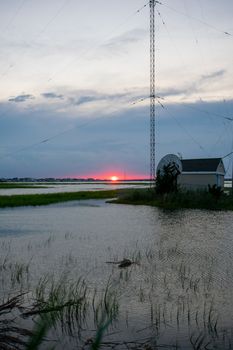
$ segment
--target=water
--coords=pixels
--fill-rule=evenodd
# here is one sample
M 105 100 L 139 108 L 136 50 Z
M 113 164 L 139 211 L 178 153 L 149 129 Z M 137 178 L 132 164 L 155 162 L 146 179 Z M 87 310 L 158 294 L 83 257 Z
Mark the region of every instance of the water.
M 102 182 L 87 182 L 63 183 L 49 184 L 49 183 L 35 184 L 35 188 L 12 188 L 8 189 L 0 188 L 0 195 L 12 195 L 35 194 L 55 193 L 68 192 L 90 191 L 113 190 L 125 188 L 144 188 L 145 186 L 149 186 L 149 182 L 144 182 L 140 183 L 130 182 L 125 183 L 109 182 L 108 183 Z
M 64 203 L 49 206 L 6 209 L 0 209 L 0 268 L 1 272 L 0 287 L 1 296 L 14 295 L 20 291 L 34 290 L 40 278 L 47 276 L 58 280 L 62 276 L 68 276 L 69 281 L 76 281 L 79 276 L 83 276 L 92 296 L 96 287 L 100 293 L 110 283 L 112 292 L 116 293 L 119 310 L 116 321 L 110 326 L 104 338 L 106 348 L 124 349 L 123 341 L 129 348 L 132 341 L 147 342 L 160 346 L 165 345 L 169 348 L 188 349 L 231 349 L 233 338 L 233 237 L 232 233 L 233 213 L 192 210 L 166 211 L 151 207 L 107 204 L 101 200 L 90 200 Z M 55 343 L 57 349 L 76 349 L 79 341 L 77 335 L 62 334 L 58 328 L 50 337 L 59 339 L 59 343 Z M 87 319 L 86 330 L 81 334 L 82 342 L 94 334 L 96 326 L 90 313 Z M 106 264 L 106 261 L 117 261 L 127 257 L 139 263 L 122 270 L 115 264 Z M 24 268 L 20 278 L 13 278 L 16 264 L 21 264 Z

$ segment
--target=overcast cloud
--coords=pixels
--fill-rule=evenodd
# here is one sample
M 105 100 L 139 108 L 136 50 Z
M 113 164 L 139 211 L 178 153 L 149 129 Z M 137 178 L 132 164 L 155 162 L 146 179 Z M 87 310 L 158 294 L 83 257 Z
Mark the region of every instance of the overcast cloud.
M 1 37 L 0 74 L 0 154 L 1 160 L 0 177 L 31 176 L 35 177 L 56 176 L 101 176 L 110 171 L 145 177 L 149 174 L 149 103 L 150 99 L 149 78 L 149 6 L 137 12 L 146 2 L 139 0 L 121 0 L 117 1 L 93 0 L 89 2 L 70 0 L 63 6 L 63 2 L 54 0 L 24 1 L 17 14 L 18 0 L 0 2 Z M 232 101 L 233 49 L 231 32 L 233 7 L 232 1 L 202 0 L 198 1 L 184 0 L 167 0 L 168 7 L 157 4 L 160 15 L 156 12 L 156 94 L 158 103 L 156 114 L 156 162 L 166 153 L 181 153 L 185 158 L 222 156 L 230 152 L 232 147 Z M 228 167 L 228 158 L 224 161 Z

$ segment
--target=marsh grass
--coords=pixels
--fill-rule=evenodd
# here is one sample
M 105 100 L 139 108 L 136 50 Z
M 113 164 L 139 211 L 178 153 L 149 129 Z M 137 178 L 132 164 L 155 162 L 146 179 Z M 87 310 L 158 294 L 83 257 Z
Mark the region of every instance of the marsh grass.
M 26 279 L 28 280 L 29 276 L 29 264 L 31 263 L 23 264 L 25 263 L 20 263 L 16 262 L 12 267 L 12 264 L 10 268 L 11 270 L 11 276 L 12 286 L 14 287 L 16 283 L 19 284 L 22 282 L 26 275 Z
M 1 290 L 1 294 L 5 290 L 13 290 L 14 292 L 15 288 L 16 288 L 21 291 L 25 290 L 25 288 L 27 289 L 30 279 L 30 267 L 31 259 L 26 263 L 27 262 L 19 261 L 12 261 L 9 251 L 6 255 L 1 257 L 0 260 L 0 272 Z
M 218 199 L 216 198 L 210 193 L 206 191 L 178 191 L 178 192 L 161 195 L 156 194 L 155 189 L 135 189 L 135 190 L 128 192 L 119 195 L 118 199 L 111 201 L 116 203 L 123 204 L 147 205 L 159 207 L 166 209 L 179 209 L 183 208 L 192 209 L 222 210 L 233 210 L 233 197 L 228 195 L 224 194 Z
M 84 280 L 80 278 L 75 282 L 69 281 L 64 275 L 57 281 L 50 277 L 46 276 L 40 280 L 35 290 L 35 294 L 33 297 L 34 301 L 29 311 L 23 312 L 22 317 L 26 318 L 38 315 L 43 319 L 44 315 L 47 321 L 48 315 L 51 320 L 51 324 L 55 326 L 60 326 L 64 331 L 71 335 L 75 327 L 81 325 L 85 320 L 86 311 L 88 303 L 87 298 L 87 287 Z
M 191 334 L 190 338 L 190 342 L 193 348 L 193 350 L 200 350 L 205 348 L 206 350 L 206 348 L 209 344 L 209 342 L 205 342 L 206 336 L 206 335 L 201 332 L 200 333 L 198 336 L 195 336 L 195 334 Z
M 7 350 L 11 350 L 24 349 L 26 345 L 26 341 L 27 337 L 32 336 L 32 332 L 28 329 L 23 327 L 20 327 L 15 323 L 14 311 L 21 307 L 24 298 L 24 294 L 20 294 L 1 302 L 0 309 L 0 349 Z M 12 316 L 12 312 L 13 314 L 14 316 Z
M 110 325 L 114 323 L 117 319 L 119 311 L 118 295 L 117 291 L 112 284 L 111 275 L 107 282 L 105 289 L 101 292 L 99 292 L 95 289 L 92 297 L 91 302 L 94 320 L 94 324 L 97 329 L 104 329 L 106 324 Z
M 197 293 L 197 300 L 204 289 L 205 280 L 200 280 L 202 290 L 195 290 L 195 280 L 199 277 L 194 277 L 190 269 L 186 269 L 183 260 L 176 268 L 177 273 L 176 277 L 181 290 L 185 289 L 185 294 L 176 300 L 169 298 L 169 294 L 173 294 L 168 276 L 165 274 L 163 278 L 165 298 L 167 293 L 168 302 L 164 303 L 154 296 L 158 293 L 152 287 L 149 280 L 144 284 L 140 284 L 135 292 L 139 297 L 139 303 L 150 303 L 150 328 L 152 332 L 151 340 L 138 341 L 107 341 L 105 334 L 117 321 L 120 307 L 119 298 L 119 292 L 120 284 L 116 285 L 116 281 L 109 278 L 107 285 L 102 291 L 95 290 L 93 293 L 87 286 L 86 282 L 81 278 L 75 283 L 63 276 L 57 280 L 50 276 L 42 277 L 37 285 L 35 292 L 29 295 L 31 302 L 24 305 L 24 295 L 15 297 L 3 306 L 3 310 L 8 313 L 16 308 L 21 310 L 21 316 L 25 319 L 32 319 L 36 322 L 34 327 L 28 330 L 22 327 L 13 327 L 12 323 L 8 323 L 8 328 L 3 330 L 6 341 L 10 342 L 12 331 L 20 335 L 20 344 L 16 343 L 17 347 L 11 345 L 4 349 L 21 349 L 32 350 L 39 349 L 42 343 L 48 344 L 47 349 L 52 349 L 47 342 L 51 336 L 51 330 L 56 329 L 71 337 L 78 332 L 82 349 L 120 349 L 123 345 L 128 349 L 141 349 L 146 343 L 147 349 L 153 349 L 152 340 L 156 340 L 158 348 L 162 347 L 159 344 L 160 335 L 176 325 L 178 331 L 186 322 L 190 331 L 190 344 L 194 350 L 205 349 L 218 343 L 219 334 L 223 334 L 218 325 L 218 314 L 215 310 L 214 300 L 205 300 L 204 306 L 197 309 L 197 304 L 190 303 L 192 293 Z M 88 334 L 87 330 L 90 329 L 92 316 L 95 329 L 84 339 L 82 334 Z M 169 349 L 180 349 L 175 343 L 163 346 Z M 1 321 L 0 323 L 0 348 L 1 346 Z M 226 332 L 226 342 L 229 340 Z M 2 311 L 0 306 L 0 316 Z
M 6 291 L 10 289 L 7 283 L 13 279 L 15 284 L 15 290 L 25 292 L 11 308 L 5 309 L 5 313 L 1 313 L 0 307 L 0 346 L 6 343 L 1 343 L 1 331 L 9 342 L 11 337 L 20 338 L 21 343 L 14 346 L 10 343 L 4 349 L 40 349 L 40 345 L 47 350 L 51 348 L 50 344 L 58 344 L 64 340 L 77 339 L 77 348 L 88 350 L 93 349 L 113 349 L 117 350 L 128 349 L 154 349 L 158 348 L 177 349 L 231 349 L 233 334 L 231 328 L 224 327 L 222 320 L 222 310 L 214 296 L 219 294 L 215 284 L 215 267 L 218 262 L 211 256 L 202 256 L 201 261 L 190 263 L 189 252 L 184 249 L 182 243 L 175 239 L 165 240 L 160 244 L 139 249 L 139 244 L 134 244 L 135 248 L 128 248 L 115 255 L 116 261 L 125 257 L 138 262 L 126 269 L 119 269 L 116 264 L 112 269 L 104 264 L 104 269 L 111 277 L 105 276 L 106 284 L 94 284 L 88 285 L 87 277 L 77 279 L 76 270 L 72 271 L 78 264 L 78 258 L 71 253 L 64 255 L 58 263 L 60 271 L 67 271 L 62 274 L 49 274 L 30 284 L 30 289 L 24 281 L 33 278 L 33 270 L 36 266 L 31 266 L 30 262 L 15 259 L 13 245 L 3 241 L 0 248 L 6 253 L 0 258 L 0 271 L 6 287 Z M 124 339 L 118 331 L 122 331 L 124 308 L 128 311 L 127 325 L 130 332 L 135 326 L 133 317 L 127 309 L 127 302 L 133 300 L 133 306 L 147 312 L 147 319 L 141 328 L 136 329 L 135 338 L 130 340 Z M 47 238 L 42 239 L 39 248 L 42 252 L 54 242 L 54 236 L 50 234 Z M 175 337 L 169 339 L 170 334 L 178 334 L 183 331 L 185 335 L 179 342 Z M 1 320 L 8 323 L 6 328 Z M 26 251 L 33 249 L 26 246 Z M 186 344 L 182 344 L 185 338 Z
M 47 341 L 55 329 L 60 333 L 71 337 L 78 336 L 81 345 L 83 336 L 82 333 L 87 334 L 92 334 L 90 344 L 92 344 L 94 349 L 98 349 L 105 332 L 117 319 L 119 309 L 116 290 L 112 289 L 110 278 L 105 289 L 93 293 L 87 287 L 85 280 L 81 278 L 74 282 L 71 281 L 66 277 L 62 275 L 60 279 L 56 280 L 50 276 L 46 276 L 40 280 L 34 292 L 20 294 L 4 302 L 0 306 L 0 349 L 9 350 L 15 349 L 30 350 L 34 350 L 39 349 L 42 343 L 48 344 L 47 349 L 51 349 Z M 33 321 L 35 327 L 29 328 L 15 326 L 15 323 L 19 318 Z M 95 331 L 90 332 L 89 328 L 91 324 L 95 324 Z
M 91 199 L 103 199 L 119 197 L 117 196 L 125 191 L 130 191 L 130 189 L 126 190 L 118 190 L 96 191 L 86 191 L 61 193 L 39 194 L 18 195 L 4 196 L 0 196 L 0 208 L 9 207 L 28 206 L 32 206 L 47 205 L 62 202 Z
M 51 328 L 53 327 L 53 322 L 50 317 L 40 317 L 37 321 L 32 332 L 29 336 L 29 338 L 26 344 L 25 345 L 25 350 L 35 350 L 39 349 L 40 345 L 45 341 L 46 336 Z M 46 350 L 54 350 L 56 346 L 48 346 Z
M 215 289 L 214 267 L 217 262 L 211 257 L 203 257 L 203 265 L 197 264 L 199 268 L 198 270 L 188 262 L 188 256 L 183 253 L 181 247 L 177 242 L 173 247 L 169 245 L 156 251 L 154 248 L 147 248 L 142 255 L 141 268 L 145 270 L 144 278 L 139 285 L 135 285 L 135 291 L 139 297 L 139 302 L 149 306 L 151 323 L 149 327 L 157 340 L 164 334 L 170 330 L 176 328 L 176 334 L 187 329 L 189 335 L 186 346 L 181 344 L 181 349 L 222 349 L 228 348 L 226 344 L 231 343 L 232 335 L 230 331 L 221 326 L 222 316 L 218 303 L 213 296 L 219 295 Z
M 192 209 L 223 210 L 233 210 L 233 200 L 232 196 L 224 194 L 218 199 L 210 193 L 206 191 L 178 191 L 178 192 L 161 195 L 156 194 L 154 189 L 143 188 L 145 189 L 126 189 L 116 190 L 94 191 L 85 191 L 66 193 L 38 194 L 4 196 L 0 196 L 0 208 L 23 206 L 33 206 L 46 205 L 70 201 L 90 199 L 103 199 L 116 198 L 116 199 L 107 201 L 111 203 L 128 204 L 157 206 L 166 209 L 179 209 L 183 208 Z
M 101 321 L 96 332 L 96 335 L 92 344 L 91 348 L 92 350 L 96 350 L 100 349 L 103 337 L 104 337 L 104 334 L 107 330 L 112 321 L 106 314 L 103 314 L 102 317 Z

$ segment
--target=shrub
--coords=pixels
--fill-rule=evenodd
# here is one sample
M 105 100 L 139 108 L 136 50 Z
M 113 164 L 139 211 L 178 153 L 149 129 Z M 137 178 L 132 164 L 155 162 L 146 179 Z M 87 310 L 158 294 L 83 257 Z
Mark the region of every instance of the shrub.
M 156 192 L 157 194 L 161 194 L 177 192 L 177 178 L 180 173 L 180 172 L 175 163 L 169 163 L 169 164 L 163 166 L 163 171 L 158 170 L 156 180 Z
M 223 190 L 220 188 L 222 187 L 220 187 L 215 184 L 212 186 L 208 185 L 208 192 L 217 200 L 219 200 L 222 196 L 223 194 Z

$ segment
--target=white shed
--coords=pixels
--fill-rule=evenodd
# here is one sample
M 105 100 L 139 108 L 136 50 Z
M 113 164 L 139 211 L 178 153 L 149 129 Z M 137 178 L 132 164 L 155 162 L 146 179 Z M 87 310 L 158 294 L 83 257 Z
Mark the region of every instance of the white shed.
M 221 158 L 207 158 L 203 159 L 181 159 L 182 167 L 182 171 L 178 178 L 178 183 L 182 188 L 193 189 L 208 189 L 208 185 L 212 186 L 215 185 L 222 188 L 224 187 L 224 178 L 226 171 L 223 162 Z

